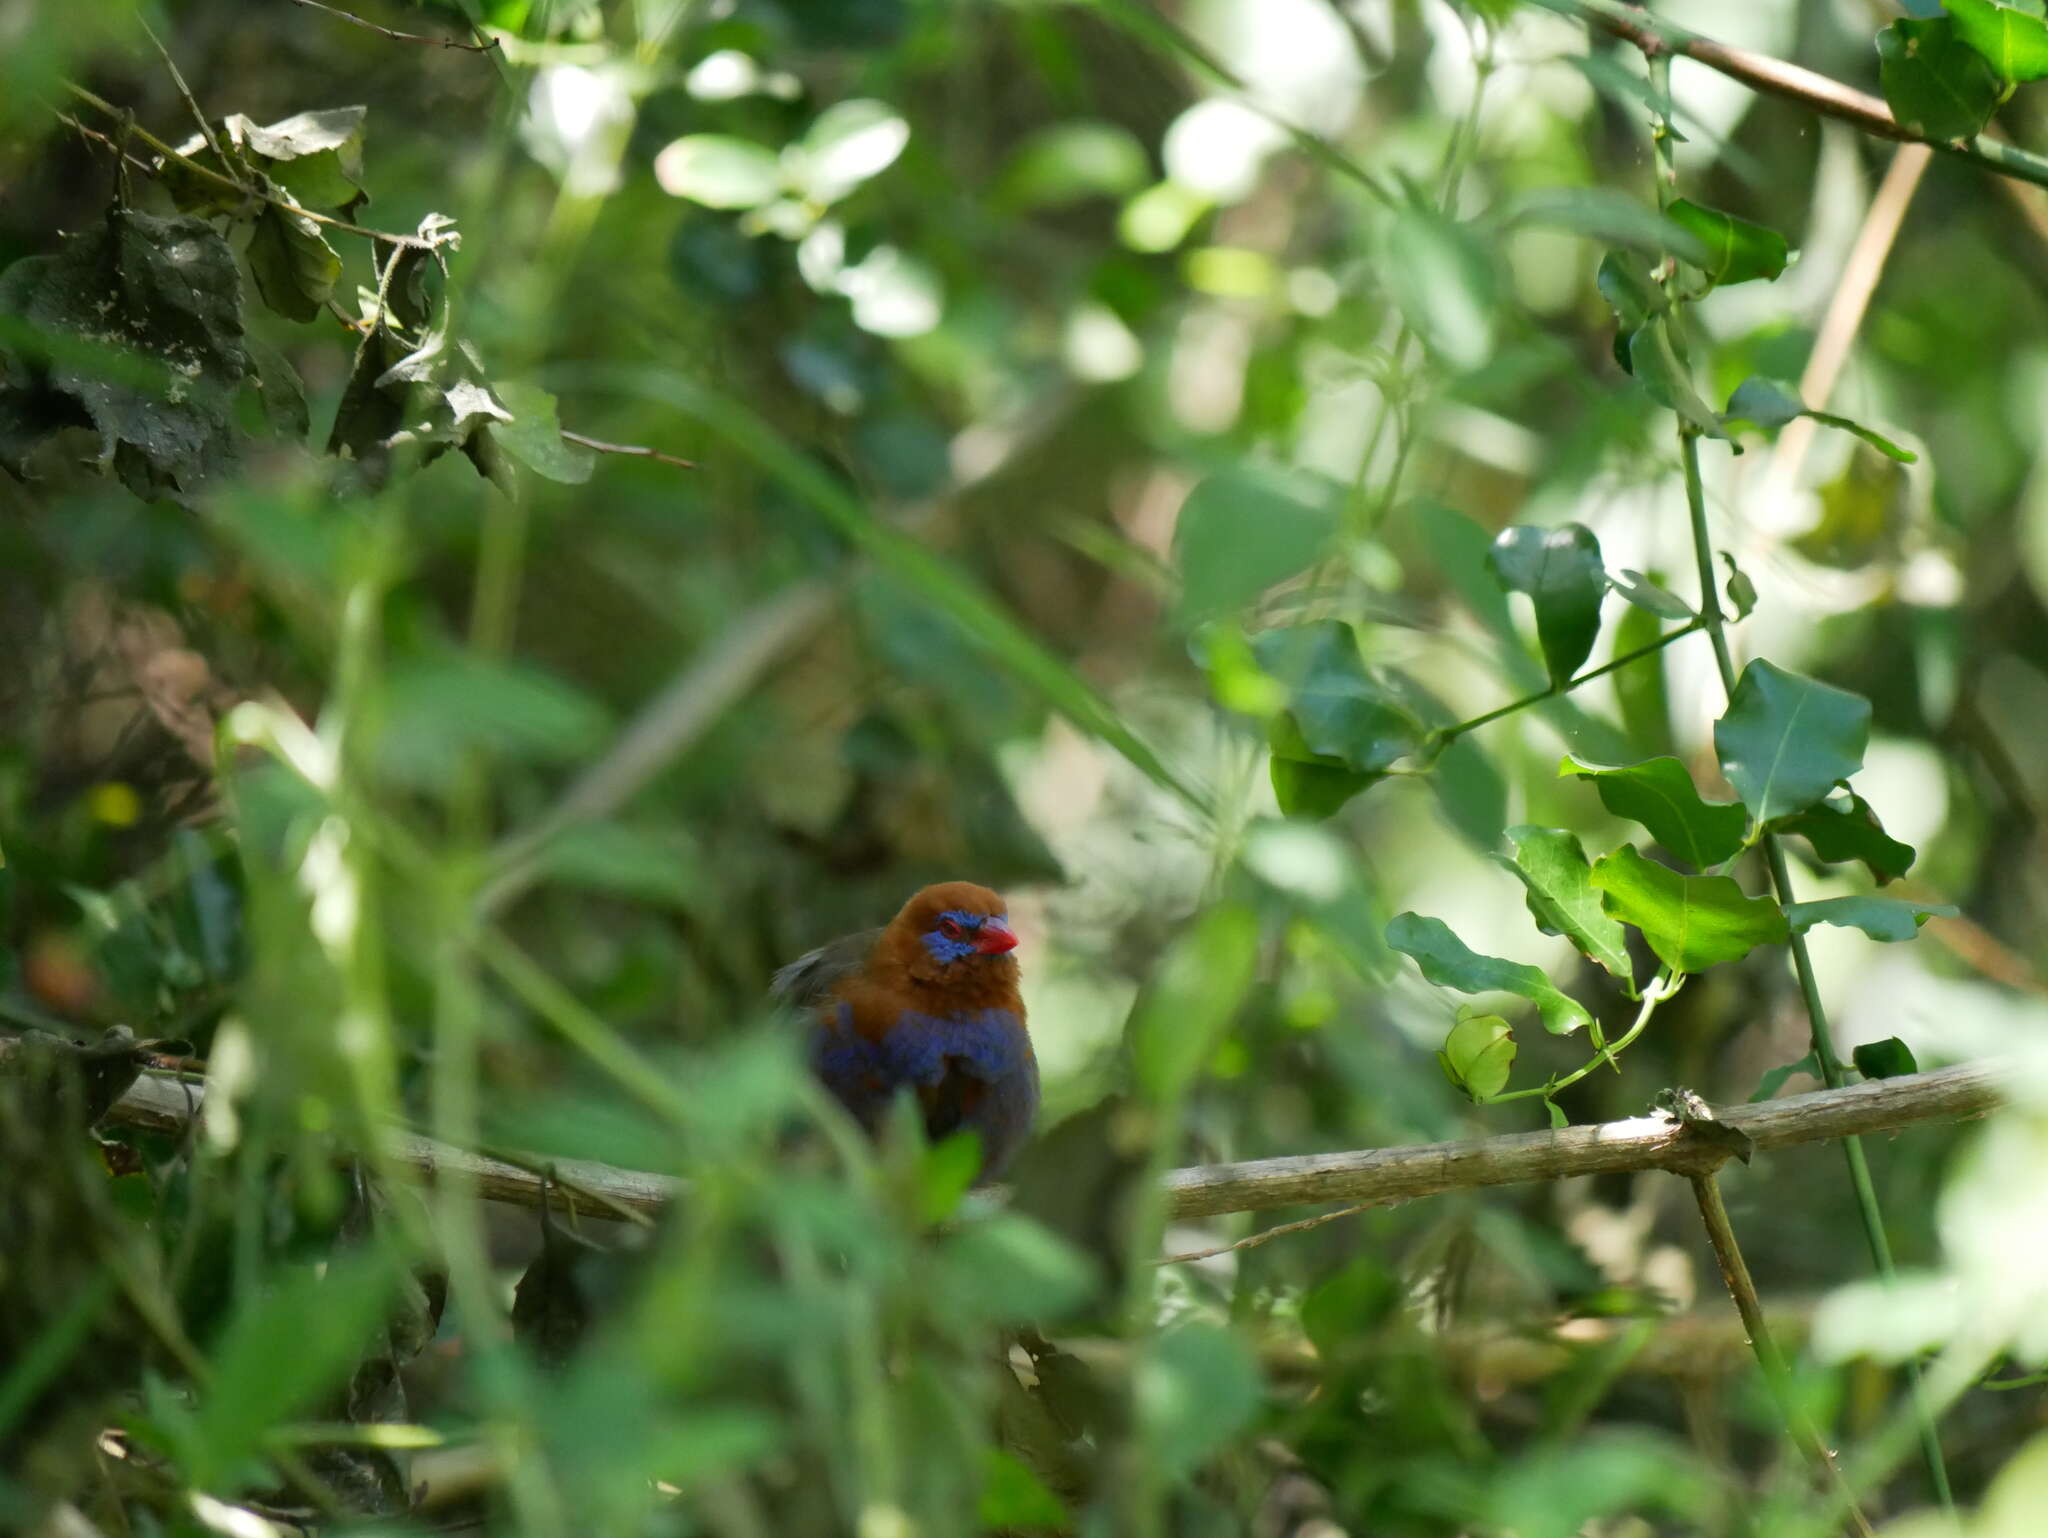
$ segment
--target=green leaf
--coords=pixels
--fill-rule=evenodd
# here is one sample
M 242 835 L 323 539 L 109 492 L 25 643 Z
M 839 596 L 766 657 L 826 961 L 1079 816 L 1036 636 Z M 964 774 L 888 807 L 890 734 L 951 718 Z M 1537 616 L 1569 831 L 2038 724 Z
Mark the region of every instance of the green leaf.
M 1631 604 L 1661 618 L 1677 620 L 1691 620 L 1697 618 L 1695 611 L 1685 602 L 1640 572 L 1624 568 L 1618 575 L 1608 577 L 1610 588 Z
M 1944 0 L 1956 34 L 1987 61 L 2003 81 L 2017 83 L 2048 77 L 2048 25 L 2040 16 L 1987 0 Z
M 1643 856 L 1631 845 L 1622 845 L 1593 865 L 1591 880 L 1606 895 L 1605 907 L 1616 917 L 1641 929 L 1652 950 L 1675 971 L 1688 973 L 1739 959 L 1760 944 L 1782 943 L 1790 937 L 1786 917 L 1769 897 L 1748 897 L 1733 879 L 1722 876 L 1684 876 Z
M 1568 755 L 1560 764 L 1560 776 L 1569 774 L 1593 783 L 1607 811 L 1641 824 L 1660 845 L 1699 870 L 1721 863 L 1740 850 L 1748 830 L 1748 815 L 1739 804 L 1704 801 L 1685 766 L 1674 757 L 1662 756 L 1623 766 L 1603 765 Z
M 1064 1505 L 1022 1460 L 1001 1448 L 989 1447 L 983 1449 L 984 1477 L 976 1517 L 983 1531 L 1042 1529 L 1066 1530 L 1072 1520 Z
M 582 484 L 591 477 L 596 456 L 587 446 L 564 440 L 557 416 L 554 396 L 528 383 L 499 381 L 490 388 L 512 415 L 510 420 L 491 420 L 484 429 L 504 450 L 543 478 L 565 484 Z
M 1144 145 L 1128 129 L 1107 121 L 1084 120 L 1049 125 L 1028 135 L 997 182 L 997 197 L 1011 209 L 1026 209 L 1064 206 L 1092 197 L 1121 197 L 1145 187 L 1152 170 Z
M 1279 582 L 1300 573 L 1318 558 L 1337 529 L 1338 513 L 1335 488 L 1304 476 L 1239 468 L 1212 475 L 1199 482 L 1184 500 L 1174 532 L 1173 557 L 1181 579 L 1180 612 L 1186 622 L 1242 607 Z
M 1630 335 L 1628 347 L 1628 369 L 1658 403 L 1678 414 L 1682 420 L 1704 436 L 1721 439 L 1727 436 L 1716 414 L 1694 388 L 1689 373 L 1679 359 L 1671 341 L 1668 316 L 1653 317 Z
M 193 1422 L 185 1472 L 200 1487 L 218 1487 L 260 1446 L 266 1434 L 279 1423 L 311 1408 L 320 1396 L 342 1383 L 355 1367 L 396 1287 L 393 1269 L 380 1254 L 352 1254 L 330 1261 L 319 1275 L 306 1268 L 240 1302 L 212 1352 L 213 1377 Z
M 1612 346 L 1613 357 L 1624 372 L 1634 373 L 1632 350 L 1636 332 L 1651 318 L 1669 309 L 1668 297 L 1652 275 L 1651 259 L 1635 251 L 1611 250 L 1604 255 L 1597 274 L 1597 288 L 1616 313 L 1617 327 Z
M 1810 1050 L 1806 1055 L 1792 1063 L 1769 1070 L 1762 1076 L 1758 1088 L 1749 1098 L 1749 1103 L 1757 1103 L 1771 1099 L 1792 1075 L 1802 1074 L 1820 1081 L 1823 1077 L 1817 1055 Z
M 1931 904 L 1866 895 L 1857 895 L 1790 904 L 1783 910 L 1794 932 L 1803 932 L 1818 923 L 1857 928 L 1875 940 L 1886 941 L 1911 940 L 1930 916 L 1953 917 L 1958 911 L 1953 905 Z
M 1388 233 L 1383 278 L 1401 314 L 1418 336 L 1456 370 L 1476 369 L 1493 354 L 1500 284 L 1491 249 L 1471 228 L 1415 203 L 1400 208 Z
M 1877 34 L 1881 90 L 1896 119 L 1909 129 L 1939 143 L 1966 140 L 1978 134 L 1997 105 L 2002 85 L 1992 65 L 1959 35 L 1952 20 L 1945 16 L 1925 20 L 1899 19 Z
M 1580 524 L 1568 523 L 1549 530 L 1528 525 L 1507 528 L 1493 541 L 1488 562 L 1503 588 L 1528 595 L 1535 609 L 1539 641 L 1552 684 L 1561 686 L 1577 671 L 1590 653 L 1599 630 L 1601 606 L 1608 584 L 1596 535 Z
M 1448 1034 L 1443 1048 L 1436 1056 L 1449 1081 L 1476 1101 L 1487 1101 L 1506 1087 L 1517 1050 L 1508 1022 L 1494 1014 L 1463 1015 Z
M 1166 1479 L 1177 1479 L 1199 1465 L 1253 1419 L 1264 1399 L 1263 1378 L 1247 1347 L 1233 1332 L 1205 1323 L 1188 1323 L 1156 1334 L 1138 1364 L 1133 1387 L 1138 1419 L 1157 1470 Z
M 1501 215 L 1508 223 L 1542 225 L 1566 230 L 1623 249 L 1614 255 L 1659 258 L 1667 251 L 1695 263 L 1706 260 L 1706 249 L 1688 229 L 1666 217 L 1645 200 L 1613 188 L 1584 186 L 1541 188 L 1519 196 L 1506 205 Z M 1604 277 L 1608 263 L 1602 262 L 1602 293 L 1607 293 Z M 1663 309 L 1661 292 L 1651 309 Z M 1639 265 L 1647 275 L 1648 262 Z
M 549 838 L 536 857 L 540 879 L 579 889 L 686 911 L 715 895 L 707 885 L 703 851 L 677 830 L 602 821 L 572 825 Z
M 316 318 L 332 294 L 343 269 L 340 258 L 324 238 L 319 225 L 299 210 L 273 202 L 265 205 L 250 234 L 246 255 L 259 294 L 270 310 L 301 323 Z
M 820 114 L 787 157 L 792 173 L 790 178 L 815 203 L 828 204 L 838 201 L 893 163 L 908 142 L 911 128 L 890 105 L 873 99 L 849 99 L 834 103 Z
M 1913 1074 L 1919 1071 L 1916 1059 L 1908 1046 L 1897 1037 L 1857 1045 L 1852 1052 L 1852 1061 L 1857 1070 L 1867 1078 L 1878 1079 Z
M 1705 260 L 1693 262 L 1718 285 L 1733 284 L 1760 278 L 1774 280 L 1783 272 L 1789 253 L 1785 238 L 1770 228 L 1679 198 L 1666 209 L 1670 219 L 1694 235 L 1705 249 Z
M 1262 668 L 1290 688 L 1290 704 L 1283 719 L 1292 725 L 1292 737 L 1283 729 L 1273 739 L 1283 757 L 1324 760 L 1360 773 L 1377 774 L 1418 749 L 1426 732 L 1404 703 L 1365 669 L 1354 630 L 1343 621 L 1327 620 L 1304 626 L 1265 631 L 1253 638 L 1252 646 Z
M 1865 698 L 1780 668 L 1761 657 L 1746 665 L 1725 713 L 1715 724 L 1714 736 L 1721 769 L 1758 822 L 1770 822 L 1812 806 L 1861 767 L 1868 738 L 1871 708 Z
M 1212 909 L 1174 942 L 1133 1014 L 1128 1030 L 1136 1081 L 1150 1102 L 1159 1105 L 1177 1104 L 1212 1057 L 1216 1044 L 1251 984 L 1256 963 L 1259 926 L 1256 916 L 1242 906 L 1224 905 Z
M 1386 777 L 1382 774 L 1360 772 L 1326 761 L 1285 756 L 1276 749 L 1269 759 L 1269 773 L 1279 810 L 1287 817 L 1321 820 L 1334 815 L 1352 798 Z
M 1564 1111 L 1553 1101 L 1546 1098 L 1543 1103 L 1548 1115 L 1550 1127 L 1554 1130 L 1562 1130 L 1570 1125 L 1569 1119 Z
M 1720 419 L 1725 427 L 1743 421 L 1751 422 L 1773 439 L 1783 426 L 1801 415 L 1855 435 L 1900 464 L 1917 462 L 1917 455 L 1873 430 L 1845 417 L 1804 407 L 1795 387 L 1763 376 L 1752 376 L 1741 383 L 1732 394 Z
M 1728 570 L 1724 591 L 1734 612 L 1733 616 L 1738 622 L 1747 618 L 1757 604 L 1757 593 L 1753 582 L 1739 567 L 1731 554 L 1723 551 L 1721 557 Z
M 1881 886 L 1907 873 L 1916 857 L 1913 847 L 1888 836 L 1868 802 L 1848 791 L 1846 806 L 1834 796 L 1773 824 L 1774 830 L 1805 837 L 1821 860 L 1832 864 L 1853 859 L 1862 862 Z
M 1512 860 L 1505 861 L 1527 888 L 1526 901 L 1533 918 L 1545 933 L 1565 936 L 1583 953 L 1617 978 L 1633 981 L 1624 927 L 1604 911 L 1599 893 L 1591 886 L 1589 865 L 1576 835 L 1568 831 L 1524 825 L 1508 829 L 1505 835 L 1514 851 Z
M 310 415 L 303 382 L 283 353 L 258 337 L 251 335 L 245 338 L 245 346 L 255 370 L 255 381 L 263 412 L 274 432 L 296 441 L 303 441 L 310 429 Z
M 606 734 L 607 718 L 603 708 L 576 688 L 532 667 L 489 660 L 475 653 L 448 651 L 408 657 L 391 665 L 383 730 L 375 735 L 378 769 L 401 784 L 426 788 L 449 785 L 471 754 L 548 762 L 573 762 L 594 750 Z
M 675 139 L 656 155 L 653 170 L 660 187 L 671 195 L 717 209 L 750 209 L 767 202 L 782 190 L 783 168 L 775 153 L 750 141 L 724 135 L 694 134 Z
M 1426 980 L 1464 993 L 1509 992 L 1530 1000 L 1537 1008 L 1547 1032 L 1565 1035 L 1591 1022 L 1589 1011 L 1558 989 L 1537 967 L 1474 953 L 1440 920 L 1405 911 L 1389 922 L 1386 932 L 1388 944 L 1415 959 Z

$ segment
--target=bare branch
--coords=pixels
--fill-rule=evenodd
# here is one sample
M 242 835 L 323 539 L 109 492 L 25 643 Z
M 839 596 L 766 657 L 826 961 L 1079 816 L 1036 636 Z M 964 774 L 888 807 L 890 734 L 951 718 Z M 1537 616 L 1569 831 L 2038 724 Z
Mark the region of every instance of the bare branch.
M 1726 1144 L 1699 1135 L 1662 1113 L 1605 1123 L 1434 1144 L 1289 1157 L 1177 1169 L 1165 1176 L 1171 1217 L 1187 1218 L 1336 1202 L 1365 1206 L 1390 1205 L 1459 1190 L 1594 1174 L 1659 1169 L 1690 1176 L 1711 1171 L 1728 1157 Z M 2005 1064 L 1993 1060 L 1719 1109 L 1715 1119 L 1746 1134 L 1758 1151 L 1982 1115 L 2002 1102 Z M 438 1170 L 461 1168 L 486 1199 L 539 1207 L 543 1175 L 499 1159 L 457 1150 L 416 1134 L 395 1132 L 389 1145 L 391 1161 L 430 1180 Z M 597 1217 L 610 1216 L 598 1198 L 653 1215 L 681 1189 L 671 1177 L 581 1161 L 560 1160 L 558 1197 Z M 160 1073 L 145 1073 L 108 1115 L 111 1122 L 175 1134 L 185 1131 L 203 1101 L 203 1088 Z M 0 1072 L 16 1052 L 15 1038 L 0 1037 Z
M 319 11 L 390 39 L 479 53 L 492 52 L 500 47 L 500 39 L 494 38 L 482 44 L 463 42 L 452 38 L 410 33 L 391 29 L 317 0 L 293 0 L 296 4 Z

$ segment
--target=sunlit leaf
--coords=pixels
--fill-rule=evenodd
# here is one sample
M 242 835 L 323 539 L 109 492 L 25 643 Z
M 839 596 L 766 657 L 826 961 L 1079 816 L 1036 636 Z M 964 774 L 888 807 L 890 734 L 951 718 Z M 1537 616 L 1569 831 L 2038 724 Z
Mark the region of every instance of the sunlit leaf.
M 495 381 L 491 389 L 511 414 L 510 420 L 492 420 L 486 430 L 509 454 L 546 479 L 566 484 L 581 484 L 590 478 L 596 455 L 589 447 L 565 440 L 557 417 L 555 397 L 542 389 L 520 381 Z
M 1386 927 L 1387 944 L 1415 959 L 1425 978 L 1435 984 L 1466 993 L 1501 991 L 1517 994 L 1535 1004 L 1547 1031 L 1564 1035 L 1591 1022 L 1590 1012 L 1555 986 L 1539 968 L 1473 952 L 1443 921 L 1408 912 L 1397 915 Z
M 1476 1101 L 1484 1101 L 1499 1093 L 1507 1084 L 1517 1050 L 1508 1022 L 1494 1014 L 1463 1015 L 1447 1035 L 1444 1046 L 1436 1056 L 1449 1081 Z
M 1576 835 L 1568 831 L 1523 825 L 1506 830 L 1513 855 L 1507 863 L 1527 888 L 1526 900 L 1532 915 L 1543 932 L 1566 936 L 1583 953 L 1613 975 L 1626 981 L 1632 977 L 1624 927 L 1603 909 L 1599 892 L 1590 885 L 1590 866 Z
M 1624 568 L 1619 574 L 1608 577 L 1611 588 L 1630 603 L 1661 618 L 1677 620 L 1689 620 L 1697 617 L 1691 606 L 1640 572 Z
M 1983 127 L 1998 102 L 2001 87 L 1997 73 L 1987 59 L 1964 41 L 1949 16 L 1921 20 L 1900 18 L 1877 34 L 1882 92 L 1895 117 L 1904 126 L 1935 141 L 1950 141 L 1973 138 Z
M 1624 845 L 1594 863 L 1591 880 L 1604 894 L 1608 912 L 1640 929 L 1653 951 L 1673 970 L 1690 973 L 1740 958 L 1760 944 L 1784 943 L 1789 934 L 1786 917 L 1769 897 L 1749 897 L 1731 877 L 1682 875 L 1641 855 L 1633 846 Z
M 1990 64 L 1998 76 L 2007 82 L 2025 82 L 2048 76 L 2048 25 L 2039 14 L 1986 0 L 1943 0 L 1957 35 Z
M 1670 219 L 1693 234 L 1705 250 L 1705 259 L 1694 263 L 1717 284 L 1735 284 L 1758 278 L 1775 279 L 1783 272 L 1789 253 L 1785 237 L 1766 227 L 1682 198 L 1674 201 L 1667 210 Z
M 910 138 L 910 127 L 887 103 L 869 99 L 852 99 L 834 103 L 818 116 L 789 158 L 794 172 L 792 178 L 816 203 L 834 203 L 895 162 Z
M 1502 587 L 1528 595 L 1534 607 L 1540 644 L 1552 684 L 1562 684 L 1574 674 L 1590 654 L 1599 630 L 1601 607 L 1608 585 L 1597 538 L 1583 525 L 1572 523 L 1549 529 L 1521 525 L 1503 530 L 1492 545 L 1488 560 Z
M 1868 738 L 1871 708 L 1865 698 L 1783 669 L 1760 657 L 1746 665 L 1725 713 L 1715 725 L 1715 743 L 1722 770 L 1754 817 L 1763 823 L 1796 813 L 1819 801 L 1861 767 Z
M 1802 932 L 1819 923 L 1860 929 L 1871 938 L 1882 941 L 1911 940 L 1930 916 L 1953 917 L 1958 911 L 1953 905 L 1924 903 L 1866 895 L 1857 895 L 1790 904 L 1783 910 L 1794 932 Z
M 653 168 L 657 183 L 671 195 L 720 209 L 749 209 L 767 202 L 782 189 L 782 165 L 774 152 L 753 142 L 723 135 L 697 134 L 677 138 L 656 155 Z
M 1592 782 L 1604 806 L 1615 815 L 1638 822 L 1665 848 L 1701 871 L 1727 859 L 1741 849 L 1750 820 L 1741 804 L 1706 802 L 1682 762 L 1666 755 L 1629 765 L 1603 765 L 1567 755 L 1558 771 Z

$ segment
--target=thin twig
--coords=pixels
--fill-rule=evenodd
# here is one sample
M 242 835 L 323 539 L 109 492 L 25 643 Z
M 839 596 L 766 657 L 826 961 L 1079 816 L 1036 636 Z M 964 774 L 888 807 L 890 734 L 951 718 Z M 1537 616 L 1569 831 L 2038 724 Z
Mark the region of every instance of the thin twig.
M 1366 1202 L 1351 1205 L 1329 1212 L 1265 1229 L 1234 1242 L 1206 1249 L 1161 1257 L 1153 1264 L 1164 1265 L 1201 1261 L 1237 1251 L 1255 1248 L 1283 1236 L 1305 1231 L 1369 1210 L 1386 1203 Z
M 1589 682 L 1662 650 L 1677 641 L 1695 633 L 1703 627 L 1703 620 L 1697 617 L 1684 625 L 1626 653 L 1539 692 L 1523 697 L 1439 731 L 1436 735 L 1437 745 L 1442 746 L 1479 727 L 1570 692 Z
M 477 53 L 486 53 L 499 49 L 502 40 L 494 37 L 482 44 L 462 42 L 451 38 L 410 33 L 388 28 L 317 0 L 293 0 L 296 4 L 319 11 L 390 39 Z
M 685 469 L 698 469 L 697 463 L 650 447 L 612 443 L 564 429 L 560 433 L 562 438 L 589 448 L 598 453 L 647 458 L 657 462 Z M 302 4 L 311 0 L 301 0 Z
M 1872 1529 L 1848 1488 L 1838 1464 L 1791 1393 L 1789 1368 L 1769 1329 L 1758 1293 L 1728 1216 L 1714 1173 L 1690 1176 L 1690 1183 L 1724 1282 L 1742 1320 L 1748 1341 L 1793 1442 L 1827 1482 L 1848 1500 L 1846 1515 L 1852 1530 L 1861 1538 L 1871 1538 Z

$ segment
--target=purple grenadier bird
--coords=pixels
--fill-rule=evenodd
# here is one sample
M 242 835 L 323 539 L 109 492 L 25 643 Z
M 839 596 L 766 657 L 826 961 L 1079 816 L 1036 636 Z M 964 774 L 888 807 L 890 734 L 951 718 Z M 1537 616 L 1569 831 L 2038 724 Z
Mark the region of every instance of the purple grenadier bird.
M 1028 1136 L 1039 1102 L 1039 1076 L 1020 994 L 1015 935 L 999 895 L 971 882 L 947 882 L 919 890 L 884 928 L 849 936 L 813 951 L 776 973 L 771 991 L 778 1000 L 814 1018 L 810 1062 L 820 1080 L 866 1130 L 876 1132 L 892 1098 L 902 1089 L 914 1093 L 932 1142 L 969 1128 L 980 1137 L 982 1160 L 977 1185 L 1000 1177 Z

